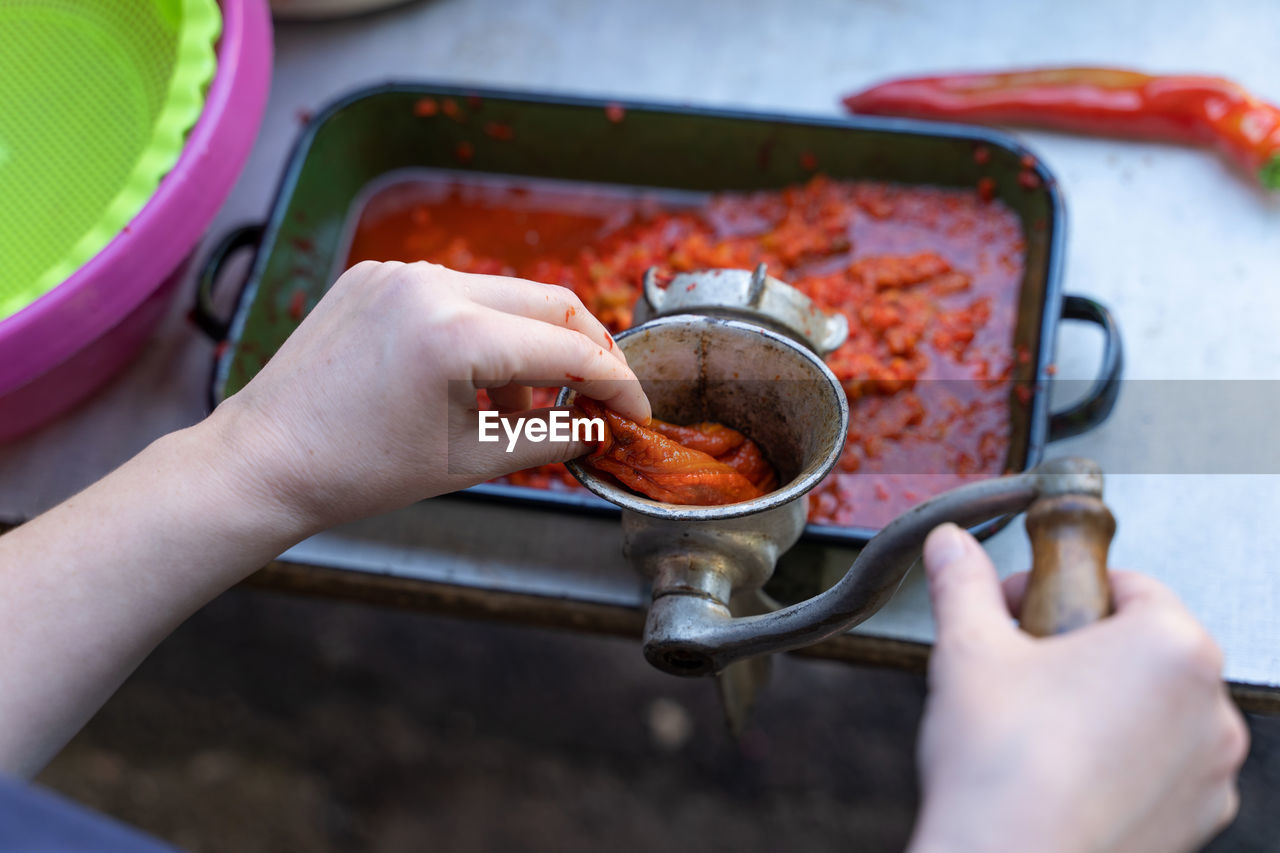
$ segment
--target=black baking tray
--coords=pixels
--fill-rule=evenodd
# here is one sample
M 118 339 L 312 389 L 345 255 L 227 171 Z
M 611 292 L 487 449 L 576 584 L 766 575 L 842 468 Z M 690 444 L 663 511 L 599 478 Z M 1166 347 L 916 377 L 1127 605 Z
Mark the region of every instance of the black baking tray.
M 884 118 L 814 118 L 526 93 L 423 83 L 395 83 L 354 91 L 318 112 L 303 131 L 286 166 L 266 223 L 239 227 L 220 239 L 202 268 L 193 321 L 219 343 L 211 383 L 211 405 L 242 388 L 298 324 L 297 300 L 314 305 L 342 269 L 351 224 L 370 187 L 406 170 L 428 169 L 702 192 L 769 189 L 806 181 L 805 161 L 815 159 L 828 177 L 971 188 L 983 177 L 992 179 L 995 193 L 1021 220 L 1027 248 L 1013 342 L 1032 357 L 1015 368 L 1014 382 L 1023 386 L 1026 405 L 1012 406 L 1008 471 L 1022 471 L 1038 463 L 1048 442 L 1089 430 L 1108 416 L 1117 396 L 1123 359 L 1118 327 L 1105 307 L 1083 296 L 1063 296 L 1061 283 L 1065 234 L 1064 206 L 1055 178 L 1029 150 L 1007 135 L 984 128 Z M 1058 325 L 1066 319 L 1097 323 L 1105 335 L 1101 372 L 1086 395 L 1065 411 L 1050 412 L 1047 391 Z M 477 498 L 573 512 L 616 513 L 618 508 L 588 493 L 559 492 L 498 484 L 481 484 L 462 493 Z M 214 292 L 227 261 L 242 250 L 253 252 L 253 262 L 229 315 L 217 312 Z M 876 529 L 809 524 L 805 539 L 860 546 Z M 462 120 L 425 121 L 415 108 L 423 98 L 455 99 Z M 496 139 L 483 130 L 493 120 L 512 128 L 514 140 Z M 995 519 L 974 529 L 987 536 L 1008 519 Z M 459 162 L 459 144 L 469 146 L 470 159 Z M 990 156 L 974 157 L 976 147 L 985 146 Z

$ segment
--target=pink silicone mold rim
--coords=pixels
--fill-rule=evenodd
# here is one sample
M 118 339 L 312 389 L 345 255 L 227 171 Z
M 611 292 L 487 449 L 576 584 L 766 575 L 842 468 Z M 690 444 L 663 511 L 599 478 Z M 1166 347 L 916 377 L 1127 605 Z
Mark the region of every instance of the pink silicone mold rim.
M 267 100 L 272 57 L 270 16 L 265 0 L 220 0 L 224 26 L 218 48 L 218 66 L 201 114 L 174 169 L 163 180 L 145 207 L 107 246 L 54 290 L 0 323 L 0 396 L 30 383 L 112 329 L 148 298 L 192 251 L 230 191 L 252 147 Z

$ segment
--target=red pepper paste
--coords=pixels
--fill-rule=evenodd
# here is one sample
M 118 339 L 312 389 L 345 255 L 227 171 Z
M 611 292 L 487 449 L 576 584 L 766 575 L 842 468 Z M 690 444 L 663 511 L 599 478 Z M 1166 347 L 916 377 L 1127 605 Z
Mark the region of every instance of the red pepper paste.
M 751 269 L 764 261 L 771 274 L 798 287 L 825 310 L 843 312 L 849 321 L 850 339 L 826 359 L 850 400 L 850 427 L 837 468 L 809 495 L 810 522 L 877 528 L 915 503 L 965 481 L 1003 472 L 1009 444 L 1013 335 L 1026 246 L 1018 217 L 998 199 L 985 199 L 976 191 L 832 180 L 819 174 L 803 185 L 770 191 L 663 197 L 595 185 L 491 183 L 480 179 L 415 179 L 384 188 L 361 210 L 348 260 L 428 260 L 467 272 L 512 275 L 570 286 L 613 334 L 629 327 L 644 271 L 655 264 L 668 274 L 710 268 Z M 503 479 L 513 484 L 563 490 L 580 488 L 563 465 L 521 471 Z M 555 391 L 535 391 L 535 405 L 550 405 Z

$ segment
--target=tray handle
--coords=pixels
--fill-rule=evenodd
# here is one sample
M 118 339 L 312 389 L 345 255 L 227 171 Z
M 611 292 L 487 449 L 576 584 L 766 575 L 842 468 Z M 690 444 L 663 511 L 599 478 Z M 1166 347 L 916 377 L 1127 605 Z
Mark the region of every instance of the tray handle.
M 1118 326 L 1111 312 L 1102 304 L 1090 298 L 1077 295 L 1064 295 L 1061 319 L 1090 322 L 1100 326 L 1105 337 L 1100 372 L 1086 396 L 1062 411 L 1052 412 L 1049 417 L 1048 442 L 1078 435 L 1099 425 L 1109 416 L 1115 405 L 1119 394 L 1124 363 L 1123 344 Z
M 223 236 L 214 247 L 199 270 L 195 302 L 189 316 L 192 322 L 214 342 L 221 342 L 226 339 L 230 328 L 230 319 L 219 316 L 214 306 L 214 294 L 223 269 L 230 258 L 243 249 L 252 248 L 255 255 L 264 231 L 263 224 L 245 224 L 235 228 Z

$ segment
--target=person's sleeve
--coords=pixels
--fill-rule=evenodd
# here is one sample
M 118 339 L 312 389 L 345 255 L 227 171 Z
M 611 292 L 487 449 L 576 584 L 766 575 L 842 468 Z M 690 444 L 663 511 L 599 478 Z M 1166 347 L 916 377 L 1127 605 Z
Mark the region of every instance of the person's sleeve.
M 0 774 L 0 851 L 19 851 L 26 853 L 95 853 L 175 853 L 175 849 L 159 842 L 123 824 L 89 810 L 46 790 L 29 786 Z

